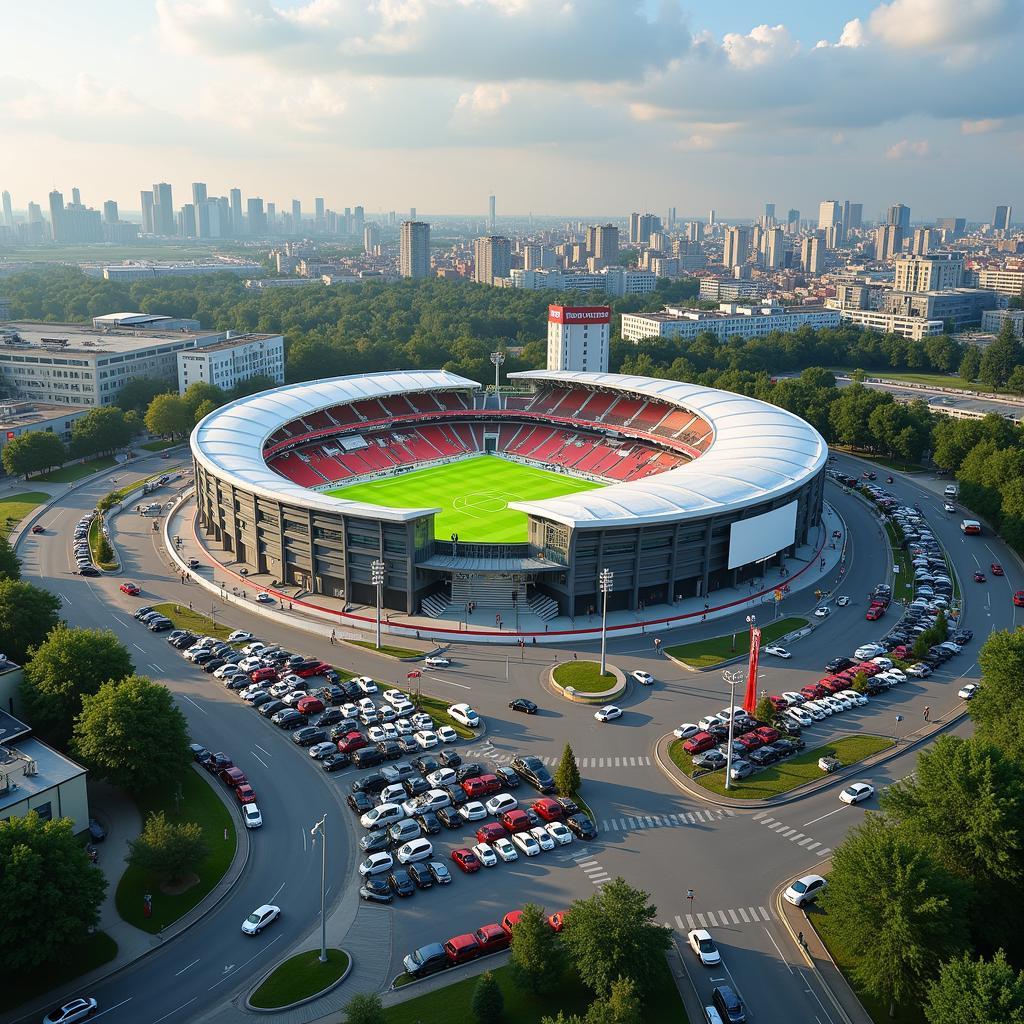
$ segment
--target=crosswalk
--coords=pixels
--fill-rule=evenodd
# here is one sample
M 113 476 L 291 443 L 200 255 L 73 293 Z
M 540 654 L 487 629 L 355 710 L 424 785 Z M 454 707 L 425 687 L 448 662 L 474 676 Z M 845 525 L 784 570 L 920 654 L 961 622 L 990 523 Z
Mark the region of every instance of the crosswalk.
M 581 769 L 592 769 L 639 768 L 652 766 L 652 758 L 647 755 L 623 755 L 615 756 L 586 755 L 576 757 L 576 764 Z M 464 753 L 465 758 L 485 758 L 498 765 L 510 765 L 514 755 L 496 747 L 487 739 L 479 744 L 469 747 Z M 538 758 L 548 767 L 556 767 L 560 762 L 560 756 L 549 755 Z
M 770 911 L 763 906 L 749 906 L 717 911 L 709 910 L 703 912 L 683 915 L 675 915 L 675 929 L 685 932 L 698 928 L 741 926 L 748 924 L 760 925 L 771 920 L 773 916 Z M 664 921 L 664 927 L 673 928 L 672 922 Z
M 783 838 L 795 843 L 809 852 L 813 852 L 817 857 L 823 857 L 832 852 L 830 847 L 824 846 L 819 842 L 792 827 L 761 811 L 753 815 L 753 819 Z
M 597 859 L 593 858 L 589 852 L 585 852 L 575 857 L 576 866 L 580 868 L 595 887 L 599 888 L 611 880 L 611 876 L 600 863 Z
M 604 832 L 627 832 L 655 828 L 678 827 L 712 823 L 734 816 L 734 811 L 728 808 L 717 808 L 713 810 L 697 810 L 690 812 L 681 812 L 677 814 L 635 815 L 602 820 L 601 827 Z

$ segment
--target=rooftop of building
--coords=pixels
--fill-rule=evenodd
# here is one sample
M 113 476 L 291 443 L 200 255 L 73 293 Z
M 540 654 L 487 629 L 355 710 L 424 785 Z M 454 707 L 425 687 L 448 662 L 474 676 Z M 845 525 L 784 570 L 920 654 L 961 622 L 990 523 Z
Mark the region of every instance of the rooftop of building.
M 58 350 L 117 353 L 128 353 L 139 349 L 177 342 L 220 336 L 222 332 L 206 330 L 191 331 L 179 330 L 97 328 L 87 324 L 65 324 L 18 321 L 5 323 L 0 335 L 3 348 L 37 349 L 53 352 Z M 16 335 L 22 343 L 11 343 L 12 335 Z
M 160 329 L 162 324 L 192 318 L 181 318 L 158 314 L 147 314 L 139 312 L 118 312 L 95 316 L 92 321 L 94 326 L 130 327 L 135 328 L 141 326 Z
M 43 793 L 84 774 L 86 769 L 36 738 L 29 737 L 18 740 L 16 746 L 0 737 L 0 815 L 8 807 L 20 803 L 30 797 Z
M 254 342 L 282 338 L 281 334 L 251 333 L 234 334 L 230 337 L 217 342 L 201 346 L 194 350 L 187 350 L 182 354 L 186 355 L 199 355 L 209 352 L 229 349 Z
M 756 317 L 799 313 L 804 314 L 831 311 L 822 306 L 787 306 L 768 304 L 722 303 L 718 310 L 705 310 L 697 308 L 670 306 L 658 312 L 626 314 L 660 322 L 675 322 L 683 320 L 711 321 L 739 316 Z
M 0 428 L 8 429 L 28 426 L 70 415 L 89 411 L 90 407 L 84 406 L 32 401 L 0 400 Z M 0 662 L 0 673 L 4 670 L 3 662 Z

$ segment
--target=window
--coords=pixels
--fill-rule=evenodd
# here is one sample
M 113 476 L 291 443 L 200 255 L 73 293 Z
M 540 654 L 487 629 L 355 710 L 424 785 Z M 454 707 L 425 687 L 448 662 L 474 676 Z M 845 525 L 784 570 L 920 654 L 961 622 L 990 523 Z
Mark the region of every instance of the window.
M 48 801 L 49 802 L 32 807 L 31 810 L 34 810 L 42 821 L 48 821 L 52 819 L 52 803 Z

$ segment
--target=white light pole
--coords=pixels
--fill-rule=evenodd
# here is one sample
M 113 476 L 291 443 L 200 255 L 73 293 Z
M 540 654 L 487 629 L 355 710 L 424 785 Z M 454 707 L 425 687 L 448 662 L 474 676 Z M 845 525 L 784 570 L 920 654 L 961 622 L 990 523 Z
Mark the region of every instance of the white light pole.
M 730 716 L 728 734 L 727 761 L 726 769 L 725 786 L 727 790 L 731 788 L 731 771 L 732 765 L 735 717 L 732 711 L 735 703 L 735 692 L 736 684 L 744 678 L 744 670 L 724 670 L 722 674 L 723 680 L 730 685 Z
M 381 649 L 381 618 L 382 588 L 384 583 L 386 566 L 383 560 L 377 559 L 371 563 L 371 581 L 376 590 L 376 648 Z
M 322 840 L 321 906 L 321 950 L 319 960 L 322 964 L 327 962 L 326 941 L 325 897 L 326 883 L 326 855 L 327 851 L 326 814 L 309 830 L 313 840 L 314 849 L 318 833 Z
M 497 397 L 499 387 L 499 374 L 500 368 L 506 359 L 506 355 L 504 351 L 495 351 L 490 353 L 490 360 L 495 368 L 495 393 Z
M 604 675 L 606 667 L 606 623 L 608 594 L 613 590 L 614 572 L 608 569 L 602 569 L 599 575 L 599 587 L 602 594 L 602 611 L 600 675 Z

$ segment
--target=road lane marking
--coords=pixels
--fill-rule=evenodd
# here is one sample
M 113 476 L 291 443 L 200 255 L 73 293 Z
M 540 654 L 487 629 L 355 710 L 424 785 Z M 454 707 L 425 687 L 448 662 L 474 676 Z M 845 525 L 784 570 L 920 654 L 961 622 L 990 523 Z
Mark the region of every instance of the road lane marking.
M 733 924 L 739 924 L 740 922 L 736 912 L 730 908 L 728 912 L 731 918 Z
M 135 648 L 141 652 L 145 653 L 145 649 L 133 641 L 132 643 Z
M 438 677 L 432 673 L 430 679 L 438 681 L 460 688 L 468 690 L 472 689 L 471 686 L 450 680 Z
M 103 1015 L 117 1009 L 122 1006 L 131 1001 L 133 997 L 128 998 L 92 1016 L 93 1021 L 94 1020 Z
M 181 698 L 190 702 L 196 709 L 205 714 L 207 714 L 206 710 L 199 705 L 190 697 L 182 693 Z
M 280 934 L 263 946 L 262 949 L 240 965 L 231 965 L 231 967 L 224 975 L 221 979 L 209 987 L 208 991 L 212 991 L 239 970 L 263 954 L 267 948 L 279 939 Z
M 156 671 L 161 673 L 164 671 L 161 666 L 155 663 L 151 662 L 149 666 Z
M 64 594 L 58 593 L 62 603 L 63 604 L 71 605 L 72 603 Z
M 745 911 L 742 907 L 737 910 L 744 923 L 750 923 L 750 919 Z
M 270 898 L 271 903 L 273 902 L 283 889 L 285 886 L 286 882 L 282 882 L 282 883 L 272 896 Z
M 269 767 L 268 766 L 255 752 L 253 752 L 253 756 L 259 761 L 259 763 L 265 767 Z
M 709 910 L 706 913 L 708 919 L 713 926 L 717 927 L 719 923 L 715 915 L 715 913 Z
M 189 969 L 192 966 L 199 962 L 200 958 L 197 958 L 187 965 L 175 974 L 176 977 L 179 976 Z
M 757 908 L 763 919 L 766 921 L 770 920 L 770 916 L 763 906 Z
M 127 627 L 130 625 L 126 622 L 126 621 L 115 615 L 113 616 L 119 623 Z
M 707 921 L 702 913 L 697 913 L 696 916 L 701 928 L 707 928 Z
M 270 752 L 257 743 L 254 743 L 254 746 L 258 749 L 264 754 L 269 757 L 274 756 Z
M 193 997 L 193 998 L 169 1012 L 152 1023 L 153 1024 L 160 1024 L 169 1017 L 196 1001 L 199 997 Z
M 791 974 L 795 974 L 791 966 L 783 955 L 769 929 L 765 928 L 766 933 L 778 953 L 780 958 Z

